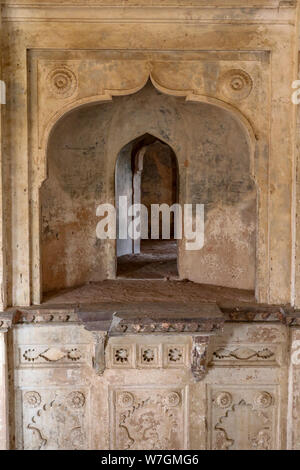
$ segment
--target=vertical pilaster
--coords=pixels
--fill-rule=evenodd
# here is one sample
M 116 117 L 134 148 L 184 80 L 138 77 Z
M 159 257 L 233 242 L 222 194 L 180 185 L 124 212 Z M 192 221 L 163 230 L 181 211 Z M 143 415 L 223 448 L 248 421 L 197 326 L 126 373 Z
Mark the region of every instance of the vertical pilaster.
M 0 7 L 0 311 L 5 309 L 7 304 L 6 295 L 5 268 L 5 248 L 4 225 L 3 200 L 4 191 L 3 190 L 3 167 L 2 152 L 3 138 L 2 129 L 3 109 L 6 97 L 5 94 L 5 85 L 2 79 L 2 58 L 1 51 L 3 50 L 2 43 L 2 21 L 1 16 L 2 12 Z
M 7 351 L 7 333 L 8 329 L 11 325 L 11 321 L 9 317 L 4 315 L 5 316 L 0 316 L 0 450 L 9 450 L 9 431 L 8 408 L 8 402 L 9 398 L 8 393 L 8 374 Z

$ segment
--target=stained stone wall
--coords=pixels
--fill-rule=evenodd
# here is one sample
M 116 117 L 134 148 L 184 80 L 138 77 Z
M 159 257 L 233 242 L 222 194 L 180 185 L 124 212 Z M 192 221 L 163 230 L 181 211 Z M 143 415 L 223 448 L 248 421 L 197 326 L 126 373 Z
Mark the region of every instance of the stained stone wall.
M 254 290 L 255 286 L 256 220 L 256 187 L 251 177 L 250 162 L 250 153 L 245 134 L 239 123 L 227 111 L 202 103 L 187 103 L 181 98 L 170 97 L 155 90 L 150 82 L 141 91 L 128 97 L 114 98 L 112 102 L 74 111 L 56 125 L 48 146 L 48 177 L 41 189 L 42 230 L 41 245 L 43 271 L 42 276 L 44 291 L 79 285 L 89 281 L 97 281 L 114 275 L 115 249 L 108 252 L 107 247 L 109 241 L 96 240 L 96 206 L 115 198 L 115 189 L 110 190 L 108 182 L 114 180 L 115 163 L 122 144 L 142 135 L 147 131 L 170 145 L 177 155 L 179 169 L 179 204 L 205 204 L 205 244 L 202 250 L 186 252 L 184 240 L 179 246 L 179 277 L 198 282 Z
M 23 449 L 164 449 L 299 449 L 300 435 L 299 334 L 299 135 L 296 131 L 296 106 L 291 102 L 292 84 L 298 73 L 299 29 L 299 0 L 152 0 L 130 0 L 117 3 L 113 0 L 56 0 L 1 0 L 0 78 L 6 82 L 7 104 L 0 109 L 0 290 L 0 398 L 0 447 Z M 94 230 L 95 225 L 93 201 L 114 203 L 114 172 L 116 155 L 125 144 L 148 131 L 172 145 L 179 162 L 181 201 L 206 202 L 209 207 L 207 223 L 208 242 L 213 250 L 195 262 L 180 246 L 180 275 L 197 281 L 255 289 L 256 300 L 266 308 L 275 304 L 278 315 L 268 321 L 268 314 L 256 315 L 254 306 L 239 322 L 234 320 L 239 311 L 237 305 L 222 334 L 211 338 L 208 354 L 209 368 L 200 382 L 196 383 L 190 367 L 195 357 L 191 334 L 117 336 L 109 339 L 104 352 L 100 337 L 86 330 L 72 313 L 47 311 L 47 322 L 29 312 L 24 320 L 20 306 L 41 305 L 44 281 L 50 290 L 104 277 L 114 278 L 115 243 L 96 245 Z M 151 119 L 145 121 L 137 104 L 145 105 Z M 200 345 L 194 366 L 203 371 Z M 83 236 L 90 241 L 89 248 L 80 243 Z M 16 307 L 16 316 L 12 319 L 10 307 Z
M 102 103 L 103 108 L 114 108 L 119 100 L 134 101 L 149 79 L 165 99 L 181 99 L 185 106 L 200 110 L 209 105 L 217 106 L 217 116 L 228 111 L 243 130 L 250 152 L 250 174 L 256 185 L 257 193 L 256 222 L 255 287 L 257 300 L 268 303 L 294 303 L 298 288 L 295 273 L 298 256 L 295 237 L 295 107 L 291 101 L 291 83 L 295 79 L 297 67 L 297 2 L 266 1 L 251 2 L 214 0 L 214 8 L 207 8 L 205 1 L 186 4 L 184 0 L 176 2 L 153 3 L 145 9 L 129 2 L 127 7 L 109 8 L 110 1 L 102 0 L 86 7 L 75 2 L 58 2 L 50 7 L 43 1 L 17 3 L 13 0 L 2 0 L 2 14 L 3 46 L 1 51 L 8 96 L 13 96 L 6 105 L 2 133 L 4 193 L 3 202 L 7 216 L 2 218 L 5 255 L 2 266 L 4 292 L 2 305 L 29 305 L 42 300 L 42 253 L 40 239 L 42 232 L 40 189 L 47 176 L 48 143 L 58 121 L 70 112 L 87 104 Z M 242 272 L 238 264 L 235 240 L 240 234 L 236 233 L 227 238 L 226 243 L 235 260 L 231 267 L 231 258 L 224 259 L 221 276 L 227 284 L 249 287 L 254 281 L 253 264 L 249 263 L 249 272 Z M 196 154 L 185 140 L 186 149 L 181 148 L 191 161 L 185 171 L 187 175 L 193 173 L 198 156 L 215 159 L 219 152 L 210 140 L 199 145 Z M 231 216 L 248 241 L 237 248 L 243 251 L 241 263 L 247 265 L 250 243 L 253 248 L 253 226 L 247 223 L 248 230 L 243 230 L 246 218 L 237 210 Z M 120 149 L 120 140 L 117 147 L 107 146 L 107 189 L 112 203 L 114 157 Z M 208 175 L 204 169 L 201 184 L 188 185 L 195 199 L 202 199 L 204 191 L 210 204 L 213 195 L 205 185 Z M 206 264 L 214 274 L 217 260 L 222 254 L 223 247 L 218 247 L 214 257 L 207 253 Z M 114 123 L 125 131 L 123 146 L 130 140 L 130 129 L 121 126 L 125 115 L 116 113 Z M 177 133 L 194 132 L 192 140 L 197 137 L 192 118 L 179 127 Z M 236 195 L 244 186 L 240 179 L 231 188 Z M 187 259 L 180 268 L 186 275 L 193 260 Z M 113 259 L 114 245 L 106 247 L 106 259 Z M 214 176 L 216 187 L 222 186 L 222 174 Z M 108 265 L 105 270 L 108 277 L 113 277 L 113 265 Z M 86 252 L 77 251 L 72 242 L 70 248 L 83 259 Z M 70 282 L 80 282 L 83 277 L 76 272 Z M 220 233 L 223 225 L 211 226 L 212 233 Z M 201 270 L 191 276 L 196 280 L 202 280 Z M 228 215 L 223 226 L 229 230 Z M 114 141 L 117 132 L 112 132 L 110 142 Z M 95 276 L 92 266 L 91 271 L 86 278 Z M 67 224 L 77 223 L 71 216 Z M 248 213 L 249 200 L 243 208 Z M 132 129 L 132 118 L 127 125 Z M 215 218 L 220 220 L 217 208 Z

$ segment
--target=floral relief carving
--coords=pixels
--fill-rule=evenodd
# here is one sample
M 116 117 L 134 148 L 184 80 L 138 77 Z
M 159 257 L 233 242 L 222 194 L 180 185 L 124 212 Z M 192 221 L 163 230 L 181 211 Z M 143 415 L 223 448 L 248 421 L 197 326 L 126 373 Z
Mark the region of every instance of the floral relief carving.
M 253 349 L 249 348 L 240 347 L 233 350 L 231 350 L 224 348 L 220 348 L 213 353 L 214 357 L 218 359 L 222 359 L 231 358 L 239 360 L 249 360 L 255 358 L 264 359 L 268 359 L 274 356 L 274 352 L 267 348 L 262 349 L 257 351 Z
M 270 450 L 271 448 L 271 437 L 269 432 L 267 429 L 263 429 L 258 432 L 258 433 L 256 437 L 252 440 L 252 448 L 256 450 Z
M 47 77 L 47 82 L 49 91 L 57 98 L 67 98 L 73 95 L 77 88 L 77 79 L 75 74 L 68 66 L 62 65 L 54 68 L 50 71 Z
M 177 347 L 173 347 L 168 349 L 168 361 L 172 363 L 181 362 L 183 355 L 183 354 L 182 350 Z
M 24 403 L 28 406 L 34 408 L 38 407 L 41 403 L 41 397 L 39 393 L 35 391 L 29 391 L 24 394 Z
M 22 355 L 23 359 L 24 357 L 25 362 L 29 362 L 33 363 L 38 361 L 39 359 L 43 359 L 47 362 L 57 362 L 61 361 L 65 359 L 75 362 L 79 361 L 81 359 L 82 355 L 78 348 L 63 349 L 51 347 L 44 350 L 40 352 L 35 348 L 27 348 Z
M 154 362 L 155 358 L 155 353 L 153 349 L 149 348 L 143 350 L 142 355 L 143 362 L 148 363 Z
M 220 80 L 221 90 L 224 96 L 230 99 L 237 100 L 237 101 L 242 100 L 248 97 L 252 90 L 253 86 L 253 82 L 251 77 L 248 73 L 243 70 L 239 69 L 233 69 L 229 70 L 223 74 Z
M 215 399 L 215 403 L 221 408 L 228 408 L 232 403 L 232 395 L 228 392 L 220 392 Z
M 78 391 L 73 391 L 67 396 L 67 400 L 68 404 L 71 408 L 81 408 L 84 406 L 85 402 L 85 396 L 82 392 Z
M 115 350 L 114 357 L 116 363 L 127 364 L 129 360 L 129 350 L 126 348 L 119 348 Z
M 58 397 L 43 404 L 40 395 L 39 404 L 34 406 L 37 410 L 30 418 L 25 435 L 26 442 L 25 449 L 52 450 L 69 450 L 83 449 L 87 448 L 87 442 L 84 423 L 86 398 L 83 392 L 75 391 L 70 393 L 65 397 Z
M 273 403 L 273 398 L 271 394 L 268 392 L 265 391 L 257 393 L 254 399 L 254 404 L 259 408 L 266 408 L 270 407 Z
M 181 391 L 168 391 L 170 392 L 152 390 L 151 392 L 142 391 L 126 392 L 119 393 L 117 403 L 119 406 L 116 410 L 116 439 L 115 448 L 122 450 L 129 449 L 133 450 L 162 449 L 174 450 L 182 448 L 182 431 L 181 427 L 183 424 Z
M 127 392 L 124 392 L 120 394 L 118 400 L 119 405 L 123 407 L 132 406 L 134 401 L 134 397 L 131 393 Z

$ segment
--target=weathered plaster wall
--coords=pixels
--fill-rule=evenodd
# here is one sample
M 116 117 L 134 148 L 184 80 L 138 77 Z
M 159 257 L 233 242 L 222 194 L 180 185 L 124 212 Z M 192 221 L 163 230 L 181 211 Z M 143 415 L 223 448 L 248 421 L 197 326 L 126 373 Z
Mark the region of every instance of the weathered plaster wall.
M 294 108 L 291 102 L 291 83 L 295 75 L 296 53 L 296 4 L 277 1 L 253 3 L 253 9 L 246 8 L 244 2 L 216 2 L 215 6 L 222 4 L 222 9 L 205 8 L 205 2 L 189 5 L 189 11 L 174 4 L 170 5 L 148 7 L 146 12 L 139 7 L 125 8 L 104 8 L 100 6 L 61 6 L 37 8 L 29 7 L 11 7 L 7 1 L 3 13 L 5 30 L 4 59 L 8 93 L 16 97 L 8 103 L 4 132 L 5 143 L 6 179 L 11 183 L 5 197 L 9 211 L 6 230 L 8 269 L 6 273 L 8 304 L 25 305 L 40 301 L 40 256 L 38 238 L 40 232 L 38 190 L 43 178 L 44 147 L 39 154 L 38 131 L 44 129 L 53 108 L 51 100 L 40 80 L 42 69 L 29 66 L 31 51 L 48 54 L 49 65 L 52 60 L 64 64 L 78 52 L 84 59 L 98 52 L 101 37 L 101 51 L 107 50 L 112 58 L 112 51 L 130 49 L 141 55 L 143 50 L 151 62 L 154 55 L 148 51 L 166 51 L 153 73 L 153 77 L 162 79 L 168 89 L 188 95 L 190 89 L 194 100 L 199 94 L 209 100 L 216 97 L 239 111 L 250 123 L 255 135 L 256 159 L 253 163 L 259 189 L 258 214 L 259 223 L 257 259 L 256 288 L 257 298 L 265 302 L 289 302 L 292 298 L 293 277 L 292 260 L 293 238 L 292 233 L 292 180 L 294 156 Z M 247 69 L 252 76 L 254 87 L 249 99 L 238 102 L 222 94 L 218 73 L 220 63 L 223 69 Z M 189 58 L 198 57 L 182 68 L 169 62 L 172 73 L 167 71 L 163 65 L 164 59 L 175 60 L 177 52 Z M 135 65 L 128 76 L 117 89 L 124 90 L 138 77 L 136 87 L 141 85 L 141 69 Z M 97 96 L 105 93 L 95 89 L 96 85 L 104 81 L 87 81 L 84 64 L 79 71 L 85 78 L 80 83 L 80 94 L 84 85 Z M 27 123 L 28 111 L 41 107 L 39 114 L 33 113 Z M 61 109 L 71 101 L 63 99 L 55 109 Z M 107 79 L 104 84 L 110 90 L 112 82 Z M 75 68 L 80 64 L 74 61 Z M 123 65 L 118 72 L 125 70 Z M 108 67 L 105 73 L 110 76 Z
M 240 125 L 227 112 L 216 107 L 200 103 L 190 104 L 179 98 L 170 97 L 159 92 L 149 83 L 142 91 L 128 97 L 115 98 L 112 103 L 85 108 L 75 111 L 61 121 L 53 132 L 48 148 L 48 179 L 41 189 L 42 223 L 42 244 L 43 285 L 45 291 L 78 285 L 85 282 L 101 280 L 107 276 L 108 266 L 115 263 L 113 253 L 108 254 L 104 247 L 107 242 L 97 241 L 95 232 L 97 223 L 96 208 L 99 203 L 109 202 L 110 197 L 106 182 L 113 178 L 114 165 L 107 162 L 115 162 L 122 144 L 148 132 L 169 143 L 176 153 L 179 163 L 179 203 L 206 204 L 205 247 L 201 251 L 186 252 L 185 245 L 181 244 L 179 259 L 180 276 L 199 282 L 254 290 L 255 279 L 256 190 L 250 176 L 250 155 L 245 135 Z M 157 186 L 154 180 L 153 189 Z

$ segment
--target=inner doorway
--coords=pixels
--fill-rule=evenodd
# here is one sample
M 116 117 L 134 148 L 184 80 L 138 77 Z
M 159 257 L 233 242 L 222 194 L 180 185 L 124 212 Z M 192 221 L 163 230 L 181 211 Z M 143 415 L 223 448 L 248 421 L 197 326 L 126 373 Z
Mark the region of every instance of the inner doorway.
M 116 164 L 115 179 L 115 189 L 117 213 L 117 241 L 116 245 L 117 263 L 117 277 L 131 279 L 178 279 L 177 258 L 177 241 L 174 237 L 174 212 L 170 212 L 170 237 L 164 238 L 162 230 L 162 214 L 159 212 L 159 232 L 157 238 L 153 240 L 153 224 L 151 218 L 151 211 L 152 205 L 159 205 L 166 204 L 170 207 L 178 201 L 178 168 L 176 155 L 169 145 L 157 138 L 149 134 L 145 134 L 124 146 L 119 153 Z M 120 226 L 129 228 L 134 216 L 124 209 L 125 195 L 127 199 L 127 208 L 133 204 L 140 204 L 147 209 L 147 217 L 141 217 L 139 229 L 141 233 L 140 237 L 133 239 L 129 235 L 125 237 Z

